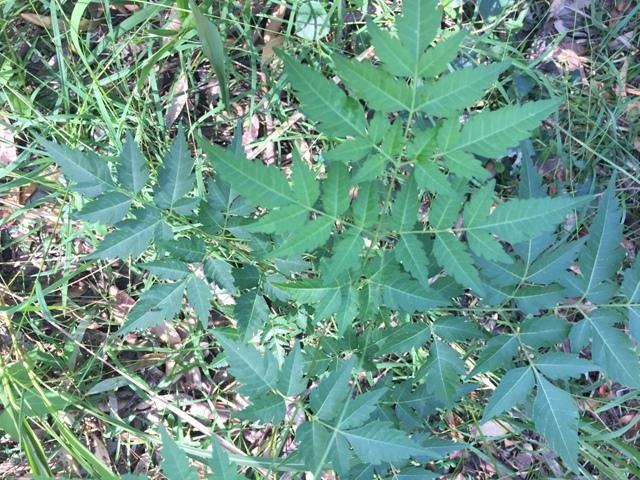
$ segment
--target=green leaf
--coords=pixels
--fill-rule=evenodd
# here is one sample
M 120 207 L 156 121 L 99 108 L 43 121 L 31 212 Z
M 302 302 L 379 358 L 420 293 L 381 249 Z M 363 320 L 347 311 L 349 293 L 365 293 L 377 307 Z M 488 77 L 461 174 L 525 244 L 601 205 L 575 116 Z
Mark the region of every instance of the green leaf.
M 337 73 L 351 92 L 361 99 L 366 101 L 370 108 L 385 113 L 404 111 L 412 110 L 412 93 L 406 82 L 394 77 L 368 61 L 349 60 L 340 55 L 333 55 L 333 59 Z
M 254 346 L 234 341 L 219 333 L 216 336 L 219 344 L 223 347 L 229 366 L 229 371 L 241 385 L 238 389 L 238 392 L 249 397 L 257 397 L 269 391 L 276 389 L 277 372 L 278 372 L 277 362 L 271 353 L 268 350 L 263 357 Z
M 413 76 L 415 71 L 415 65 L 410 52 L 403 46 L 399 40 L 391 36 L 389 32 L 383 30 L 379 27 L 369 18 L 367 20 L 367 30 L 370 36 L 371 43 L 375 50 L 376 55 L 383 65 L 386 70 L 393 75 L 406 77 Z
M 418 76 L 427 77 L 432 77 L 440 73 L 446 69 L 450 62 L 454 60 L 460 51 L 460 44 L 467 35 L 467 31 L 459 31 L 441 41 L 427 51 L 419 60 L 418 72 Z
M 295 15 L 295 25 L 296 35 L 307 40 L 313 41 L 317 41 L 328 35 L 330 31 L 330 16 L 328 15 L 321 2 L 314 0 L 305 0 L 300 3 Z
M 508 148 L 516 146 L 520 141 L 528 138 L 533 130 L 546 118 L 557 109 L 560 101 L 556 99 L 525 103 L 524 105 L 508 106 L 496 111 L 485 110 L 472 118 L 463 126 L 459 142 L 449 151 L 444 153 L 445 155 L 455 150 L 462 150 L 489 158 L 497 158 L 505 155 Z
M 558 280 L 561 276 L 566 275 L 568 269 L 585 243 L 588 237 L 583 237 L 576 241 L 560 245 L 537 258 L 529 267 L 527 271 L 527 281 L 534 283 L 550 283 Z
M 252 399 L 251 405 L 236 413 L 237 418 L 241 420 L 247 420 L 253 422 L 258 422 L 261 424 L 278 424 L 284 420 L 286 413 L 286 406 L 283 398 L 267 392 L 266 394 L 258 396 Z
M 221 178 L 232 186 L 234 190 L 256 204 L 271 208 L 272 207 L 284 206 L 299 202 L 293 193 L 284 175 L 276 167 L 268 167 L 257 161 L 251 161 L 230 151 L 206 142 L 202 142 L 203 149 Z
M 399 356 L 414 349 L 421 347 L 430 338 L 430 332 L 428 327 L 422 324 L 412 323 L 408 323 L 389 329 L 377 330 L 373 331 L 374 338 L 377 338 L 373 345 L 377 347 L 376 356 L 394 354 Z
M 514 336 L 501 335 L 492 338 L 488 341 L 485 347 L 481 352 L 475 367 L 469 374 L 469 378 L 487 371 L 493 371 L 502 368 L 506 368 L 510 367 L 512 359 L 516 354 L 518 349 L 518 341 Z
M 233 295 L 237 295 L 238 292 L 232 272 L 232 268 L 230 264 L 223 260 L 219 259 L 207 259 L 204 264 L 204 272 L 208 280 L 217 284 Z
M 396 27 L 398 31 L 398 35 L 403 45 L 410 53 L 415 65 L 417 65 L 420 57 L 426 48 L 435 37 L 439 29 L 442 16 L 441 12 L 437 7 L 437 0 L 404 0 L 402 4 L 402 16 L 396 18 Z
M 590 325 L 593 337 L 592 352 L 593 361 L 604 369 L 611 378 L 629 387 L 640 388 L 640 361 L 630 338 L 614 326 L 615 323 L 620 323 L 623 319 L 614 311 L 596 310 L 586 317 Z
M 308 211 L 298 205 L 289 205 L 291 206 L 281 207 L 270 211 L 261 217 L 255 222 L 244 227 L 248 232 L 273 233 L 288 231 L 292 231 L 297 229 L 305 223 L 309 216 Z
M 145 185 L 149 177 L 149 172 L 144 157 L 135 142 L 130 132 L 127 132 L 125 138 L 122 150 L 119 157 L 120 162 L 117 167 L 117 175 L 119 183 L 126 189 L 133 193 L 138 193 Z
M 458 217 L 461 208 L 464 202 L 463 192 L 457 191 L 451 191 L 451 194 L 439 194 L 432 202 L 429 212 L 429 223 L 437 229 L 451 228 L 454 225 Z M 459 183 L 453 187 L 459 186 Z
M 317 388 L 312 390 L 310 396 L 310 404 L 318 418 L 322 420 L 329 421 L 336 417 L 350 393 L 349 382 L 351 375 L 356 363 L 356 359 L 353 355 L 351 358 L 345 361 L 341 362 L 340 366 L 327 377 L 321 381 Z
M 400 231 L 413 229 L 417 221 L 419 205 L 418 189 L 414 179 L 411 176 L 405 183 L 397 195 L 392 207 L 391 218 L 391 228 Z
M 442 402 L 445 408 L 450 408 L 453 404 L 460 385 L 460 377 L 465 371 L 464 364 L 457 353 L 450 346 L 438 341 L 434 341 L 431 346 L 430 351 L 430 359 L 427 370 L 427 391 L 435 395 L 438 400 Z
M 318 122 L 320 130 L 329 135 L 337 137 L 354 136 L 366 136 L 365 118 L 363 109 L 355 100 L 349 99 L 340 88 L 321 74 L 308 66 L 303 65 L 284 53 L 278 53 L 285 65 L 285 73 L 292 84 L 302 105 L 302 112 L 312 120 Z
M 459 341 L 468 340 L 476 338 L 485 338 L 489 335 L 474 323 L 466 322 L 462 317 L 449 317 L 447 318 L 438 319 L 433 326 L 433 330 L 435 334 L 444 339 L 451 341 Z
M 428 288 L 429 273 L 428 268 L 429 261 L 423 245 L 421 241 L 417 235 L 409 234 L 402 234 L 399 238 L 394 248 L 394 254 L 397 261 L 402 264 L 403 268 L 415 278 L 423 287 Z
M 242 335 L 243 340 L 248 341 L 253 337 L 255 333 L 261 329 L 268 319 L 269 312 L 269 308 L 263 296 L 257 290 L 252 290 L 242 294 L 238 299 L 234 310 L 234 314 L 238 324 L 238 329 Z
M 330 162 L 355 163 L 365 158 L 371 151 L 373 146 L 370 138 L 358 137 L 343 142 L 323 153 L 324 158 Z
M 289 397 L 298 395 L 306 389 L 307 384 L 307 380 L 304 376 L 304 360 L 299 342 L 294 347 L 289 353 L 285 359 L 278 375 L 277 388 L 282 394 Z
M 580 358 L 575 354 L 560 352 L 550 352 L 537 357 L 534 362 L 534 366 L 549 379 L 561 379 L 578 378 L 582 375 L 600 369 L 590 361 Z
M 501 203 L 487 218 L 484 222 L 469 228 L 469 230 L 478 229 L 492 233 L 499 236 L 503 240 L 511 243 L 515 243 L 531 239 L 543 233 L 553 231 L 565 218 L 567 214 L 590 200 L 588 196 L 580 197 L 552 197 L 525 199 L 516 199 Z
M 200 278 L 196 276 L 192 276 L 189 280 L 186 287 L 187 293 L 187 298 L 190 305 L 194 310 L 204 330 L 208 329 L 209 320 L 209 316 L 211 309 L 212 291 L 208 284 Z
M 184 278 L 191 273 L 186 264 L 180 261 L 168 259 L 166 260 L 157 260 L 139 264 L 137 265 L 162 279 L 169 280 L 179 280 Z
M 319 182 L 317 181 L 313 172 L 305 163 L 302 159 L 297 149 L 295 149 L 293 153 L 293 169 L 292 176 L 294 184 L 294 188 L 293 192 L 302 204 L 311 207 L 315 204 L 319 197 L 320 193 Z
M 310 252 L 325 244 L 329 238 L 334 225 L 334 220 L 329 217 L 322 217 L 308 222 L 290 235 L 277 247 L 273 251 L 269 253 L 269 258 L 280 257 L 288 257 L 300 254 L 306 252 Z
M 384 283 L 379 284 L 382 288 L 386 305 L 390 308 L 400 310 L 408 313 L 423 312 L 441 305 L 445 303 L 444 299 L 434 290 L 430 288 L 426 288 L 416 281 L 412 280 L 409 276 L 399 271 L 393 273 L 384 278 Z M 377 283 L 370 279 L 369 283 Z
M 168 480 L 199 480 L 199 474 L 190 463 L 186 455 L 163 427 L 160 430 L 162 442 L 162 455 L 163 459 L 161 463 L 162 471 Z
M 506 61 L 486 66 L 482 66 L 455 71 L 442 77 L 434 83 L 425 85 L 418 90 L 419 100 L 416 109 L 437 117 L 446 117 L 458 114 L 461 110 L 470 106 L 495 82 L 500 74 L 509 67 L 510 62 Z
M 305 467 L 313 471 L 320 472 L 324 470 L 327 463 L 327 452 L 331 439 L 331 435 L 328 429 L 319 422 L 315 421 L 305 421 L 297 427 L 295 437 L 298 444 L 302 456 L 305 462 Z
M 131 198 L 124 194 L 111 191 L 113 192 L 106 192 L 85 205 L 81 211 L 77 215 L 78 218 L 86 222 L 93 223 L 99 223 L 103 225 L 112 225 L 122 220 L 129 210 L 131 203 Z
M 377 221 L 380 214 L 379 199 L 378 191 L 375 182 L 367 182 L 360 185 L 358 195 L 353 205 L 354 224 L 363 228 L 368 228 L 374 225 Z
M 183 294 L 185 287 L 185 280 L 173 283 L 156 284 L 142 294 L 129 313 L 126 320 L 122 326 L 117 332 L 117 335 L 124 335 L 130 332 L 152 327 L 160 325 L 166 321 L 171 319 L 181 310 Z
M 369 419 L 372 414 L 378 407 L 378 401 L 388 392 L 387 388 L 378 388 L 376 389 L 359 395 L 349 402 L 343 415 L 340 422 L 340 428 L 347 429 L 358 427 L 365 423 Z
M 138 218 L 125 220 L 116 224 L 115 229 L 106 236 L 93 253 L 89 254 L 86 258 L 96 258 L 100 259 L 136 257 L 145 251 L 161 224 L 161 219 L 157 211 L 150 209 L 138 210 L 134 212 Z
M 565 340 L 569 333 L 570 327 L 567 321 L 552 315 L 548 315 L 541 317 L 533 317 L 525 319 L 522 323 L 519 334 L 521 341 L 525 344 L 534 348 L 549 347 L 557 344 Z
M 471 257 L 463 243 L 452 233 L 444 232 L 436 234 L 436 238 L 433 249 L 434 256 L 438 264 L 449 273 L 450 273 L 457 282 L 464 287 L 469 288 L 482 297 L 485 293 L 485 289 L 480 278 L 477 270 L 473 264 Z
M 425 454 L 428 450 L 422 447 L 403 432 L 392 427 L 390 423 L 376 420 L 358 428 L 346 431 L 340 431 L 339 435 L 346 439 L 362 462 L 374 465 L 379 465 L 385 462 L 396 462 Z
M 189 5 L 193 14 L 197 33 L 202 45 L 202 50 L 204 54 L 211 63 L 217 77 L 220 90 L 220 96 L 227 110 L 231 112 L 231 105 L 228 88 L 229 81 L 227 76 L 226 65 L 226 57 L 223 40 L 216 26 L 204 16 L 193 0 L 189 0 Z
M 584 296 L 590 297 L 599 284 L 615 275 L 624 256 L 624 252 L 620 246 L 623 232 L 622 212 L 619 206 L 616 196 L 616 176 L 613 175 L 606 190 L 600 199 L 596 216 L 589 229 L 589 237 L 586 243 L 586 247 L 581 250 L 579 257 L 580 270 L 582 274 L 581 290 Z
M 514 406 L 525 401 L 531 392 L 535 383 L 535 379 L 533 371 L 531 367 L 517 368 L 509 370 L 503 377 L 500 383 L 496 388 L 486 405 L 481 423 L 483 423 L 509 410 Z
M 349 180 L 349 176 L 346 165 L 339 163 L 334 163 L 329 166 L 327 178 L 322 185 L 322 204 L 327 214 L 333 217 L 337 217 L 346 211 L 350 203 L 349 191 L 351 186 Z
M 157 206 L 164 209 L 174 209 L 180 200 L 194 188 L 195 177 L 192 173 L 193 163 L 183 130 L 179 129 L 177 135 L 172 144 L 168 153 L 164 156 L 162 166 L 158 172 L 158 183 L 154 191 L 154 199 Z
M 542 377 L 538 376 L 537 381 L 537 392 L 533 407 L 533 415 L 536 431 L 543 435 L 551 447 L 573 471 L 578 472 L 578 436 L 577 432 L 578 422 L 578 409 L 575 401 L 570 394 L 556 387 Z
M 513 260 L 504 250 L 501 244 L 492 236 L 486 232 L 474 231 L 467 231 L 467 241 L 470 248 L 473 253 L 486 259 L 493 262 L 498 262 L 508 264 L 512 264 Z
M 66 177 L 74 182 L 73 189 L 82 194 L 90 197 L 94 197 L 104 192 L 113 188 L 113 183 L 107 162 L 93 152 L 84 152 L 38 138 L 39 142 L 46 148 L 47 152 L 54 162 L 59 166 Z
M 212 455 L 208 462 L 212 471 L 207 480 L 241 480 L 242 476 L 238 474 L 237 469 L 230 461 L 229 456 L 220 445 L 218 441 L 214 438 L 212 438 Z
M 200 262 L 202 261 L 205 255 L 206 246 L 203 239 L 196 237 L 183 237 L 176 240 L 157 242 L 159 247 L 165 252 L 169 254 L 171 257 L 179 259 L 189 263 Z
M 629 330 L 632 335 L 637 341 L 640 340 L 640 306 L 637 304 L 640 304 L 640 257 L 637 257 L 633 266 L 625 270 L 621 289 L 625 296 L 627 297 L 629 304 L 635 304 L 628 307 Z
M 348 230 L 335 240 L 333 251 L 333 255 L 327 260 L 325 269 L 324 278 L 328 283 L 339 278 L 343 273 L 352 269 L 359 264 L 360 254 L 364 245 L 364 241 L 358 231 Z

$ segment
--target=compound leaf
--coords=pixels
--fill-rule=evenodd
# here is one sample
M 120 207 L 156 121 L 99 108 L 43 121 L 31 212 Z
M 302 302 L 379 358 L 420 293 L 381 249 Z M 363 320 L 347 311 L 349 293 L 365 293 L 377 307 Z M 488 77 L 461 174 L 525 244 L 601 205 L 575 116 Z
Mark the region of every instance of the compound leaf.
M 194 188 L 195 177 L 192 173 L 193 163 L 183 130 L 179 129 L 176 137 L 171 145 L 170 149 L 164 157 L 162 166 L 158 172 L 158 183 L 154 191 L 154 199 L 157 206 L 164 209 L 174 209 L 178 204 L 181 199 Z

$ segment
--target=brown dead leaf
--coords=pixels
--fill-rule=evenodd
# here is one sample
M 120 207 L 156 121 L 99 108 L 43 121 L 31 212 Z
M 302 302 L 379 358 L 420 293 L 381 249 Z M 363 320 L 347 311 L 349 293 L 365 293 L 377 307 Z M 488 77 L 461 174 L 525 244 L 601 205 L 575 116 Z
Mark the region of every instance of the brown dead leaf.
M 271 13 L 271 18 L 265 27 L 264 40 L 264 46 L 262 52 L 262 61 L 266 62 L 274 57 L 274 49 L 280 46 L 284 43 L 284 38 L 278 33 L 281 31 L 283 20 L 287 10 L 286 2 L 282 2 L 274 8 Z
M 19 16 L 27 22 L 42 28 L 47 28 L 51 27 L 51 16 L 42 15 L 35 13 L 23 13 Z M 79 22 L 79 30 L 83 32 L 87 30 L 91 22 L 88 20 L 84 19 Z M 60 29 L 65 30 L 65 25 L 62 20 L 58 20 L 58 24 Z

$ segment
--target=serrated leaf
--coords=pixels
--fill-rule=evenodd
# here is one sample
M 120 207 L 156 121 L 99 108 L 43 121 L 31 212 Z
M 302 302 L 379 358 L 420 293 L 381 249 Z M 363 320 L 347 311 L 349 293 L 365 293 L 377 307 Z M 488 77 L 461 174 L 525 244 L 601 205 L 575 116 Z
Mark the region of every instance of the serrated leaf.
M 343 415 L 340 422 L 340 428 L 347 429 L 358 427 L 365 423 L 371 416 L 374 411 L 378 406 L 378 401 L 388 392 L 387 388 L 378 388 L 376 389 L 359 395 L 349 402 Z
M 408 458 L 425 454 L 427 450 L 410 438 L 403 432 L 392 427 L 390 423 L 376 420 L 356 429 L 344 431 L 340 431 L 339 435 L 346 439 L 362 462 L 374 465 L 379 465 L 384 462 L 397 462 Z
M 352 179 L 353 184 L 357 184 L 373 180 L 383 175 L 386 171 L 386 166 L 388 162 L 388 158 L 382 154 L 375 154 L 370 156 L 360 165 Z
M 477 294 L 481 296 L 485 295 L 485 289 L 480 278 L 477 270 L 473 264 L 471 257 L 463 243 L 454 235 L 446 232 L 436 234 L 436 239 L 434 243 L 433 252 L 435 258 L 439 265 L 447 272 L 461 285 L 472 290 Z
M 202 141 L 203 148 L 220 177 L 226 182 L 230 184 L 234 190 L 256 204 L 266 207 L 274 207 L 290 205 L 299 202 L 293 193 L 284 175 L 276 167 L 268 167 L 257 161 L 251 161 L 230 151 Z
M 569 333 L 570 327 L 567 321 L 552 315 L 540 317 L 532 317 L 524 320 L 520 328 L 519 335 L 522 342 L 534 348 L 549 347 L 557 344 L 566 339 Z
M 406 82 L 394 77 L 368 61 L 349 60 L 341 55 L 333 55 L 333 59 L 337 73 L 350 91 L 361 99 L 366 101 L 370 108 L 386 113 L 412 110 L 412 93 Z
M 420 188 L 426 191 L 431 192 L 450 197 L 453 193 L 447 176 L 440 169 L 437 163 L 429 158 L 424 159 L 418 159 L 415 165 L 414 176 L 419 187 Z
M 187 283 L 187 298 L 190 305 L 194 310 L 201 324 L 203 329 L 207 330 L 209 321 L 209 316 L 211 308 L 212 292 L 208 284 L 200 278 L 196 276 L 192 276 Z
M 436 44 L 435 46 L 427 50 L 421 57 L 419 61 L 418 72 L 418 76 L 427 77 L 432 77 L 444 71 L 451 61 L 455 59 L 459 52 L 461 43 L 467 35 L 467 32 L 462 30 L 457 32 Z
M 117 331 L 117 335 L 124 335 L 130 332 L 152 327 L 159 325 L 172 318 L 181 310 L 183 294 L 185 287 L 185 280 L 173 283 L 156 284 L 142 294 L 129 313 L 121 328 Z
M 203 260 L 205 254 L 206 246 L 203 239 L 196 237 L 182 237 L 182 238 L 175 240 L 157 242 L 160 249 L 169 254 L 171 257 L 179 259 L 189 263 L 200 262 Z
M 429 212 L 429 223 L 437 229 L 451 228 L 454 225 L 458 217 L 461 208 L 464 202 L 463 192 L 453 190 L 448 194 L 439 194 L 432 202 Z M 460 186 L 459 182 L 454 188 Z
M 161 224 L 161 219 L 157 212 L 148 208 L 147 210 L 138 210 L 134 212 L 137 218 L 125 220 L 116 224 L 114 230 L 105 236 L 104 240 L 99 244 L 95 251 L 85 257 L 87 258 L 100 258 L 98 259 L 136 257 L 145 251 L 153 238 L 157 229 Z
M 319 197 L 320 193 L 319 182 L 316 180 L 315 175 L 305 163 L 302 159 L 297 149 L 295 149 L 293 153 L 293 169 L 292 176 L 294 184 L 294 188 L 293 192 L 302 204 L 311 207 L 313 206 Z
M 183 130 L 179 129 L 177 135 L 172 144 L 169 151 L 165 155 L 163 159 L 162 166 L 158 172 L 158 183 L 154 191 L 154 199 L 157 206 L 164 209 L 173 209 L 179 201 L 194 188 L 195 177 L 192 172 L 193 166 L 193 160 L 190 153 Z
M 363 108 L 354 100 L 348 98 L 340 88 L 321 74 L 308 66 L 303 65 L 284 53 L 278 53 L 285 65 L 285 73 L 292 84 L 302 105 L 302 110 L 310 119 L 319 123 L 319 129 L 328 135 L 337 137 L 354 136 L 366 136 L 365 118 Z
M 458 114 L 461 110 L 470 106 L 495 82 L 500 74 L 509 67 L 510 62 L 500 62 L 500 63 L 455 71 L 443 76 L 434 83 L 424 85 L 418 89 L 419 100 L 416 109 L 437 117 L 446 117 Z
M 442 402 L 445 408 L 450 408 L 453 404 L 458 390 L 460 386 L 460 377 L 465 371 L 464 364 L 456 352 L 450 346 L 438 341 L 434 341 L 431 346 L 430 351 L 430 358 L 429 365 L 427 369 L 427 391 L 435 395 L 438 400 Z
M 374 23 L 371 19 L 367 19 L 367 30 L 370 36 L 371 43 L 379 60 L 383 63 L 385 70 L 394 75 L 408 77 L 414 75 L 415 69 L 414 61 L 409 51 L 403 46 L 399 40 L 391 36 L 389 32 L 383 30 Z
M 537 392 L 533 407 L 533 418 L 537 432 L 541 433 L 552 448 L 572 470 L 578 472 L 578 436 L 577 432 L 578 422 L 578 409 L 575 401 L 570 394 L 553 385 L 542 377 L 538 376 L 537 381 Z
M 371 151 L 373 146 L 369 138 L 357 137 L 341 143 L 322 153 L 325 159 L 331 162 L 354 163 L 364 159 Z
M 112 225 L 122 220 L 128 211 L 131 205 L 131 198 L 122 193 L 116 192 L 106 192 L 85 205 L 81 211 L 77 215 L 78 218 L 86 222 L 95 223 L 99 223 L 103 225 Z
M 310 395 L 310 404 L 318 418 L 327 421 L 331 420 L 337 416 L 340 408 L 350 393 L 349 382 L 351 375 L 356 363 L 356 358 L 352 356 L 351 358 L 345 361 L 341 362 L 340 366 L 327 377 L 321 381 L 317 388 L 313 389 Z
M 162 279 L 171 280 L 179 280 L 187 276 L 190 272 L 186 264 L 180 261 L 168 259 L 166 260 L 159 260 L 147 262 L 137 265 Z
M 231 107 L 228 88 L 228 78 L 226 68 L 226 57 L 223 40 L 216 25 L 207 19 L 202 13 L 193 0 L 189 0 L 189 5 L 194 17 L 194 21 L 197 33 L 200 39 L 203 52 L 213 67 L 217 78 L 220 91 L 220 96 L 227 110 L 230 111 Z
M 238 292 L 232 272 L 232 268 L 230 264 L 223 260 L 219 259 L 207 259 L 204 264 L 204 272 L 208 280 L 216 283 L 233 295 L 237 295 Z
M 451 341 L 459 341 L 477 338 L 486 338 L 488 334 L 479 328 L 475 323 L 467 322 L 462 317 L 451 317 L 439 319 L 433 324 L 433 330 L 435 334 L 444 339 Z
M 582 375 L 590 372 L 599 370 L 598 366 L 594 365 L 591 361 L 580 358 L 575 354 L 560 352 L 549 352 L 536 357 L 533 365 L 549 379 L 561 379 L 578 378 Z
M 216 337 L 219 344 L 223 347 L 229 366 L 229 371 L 241 385 L 237 390 L 242 394 L 253 398 L 272 390 L 276 389 L 277 383 L 277 373 L 278 369 L 276 360 L 271 353 L 267 350 L 263 356 L 254 346 L 233 341 L 220 333 L 217 333 Z
M 299 343 L 296 343 L 294 347 L 289 353 L 285 359 L 278 375 L 277 389 L 284 395 L 289 397 L 297 395 L 303 392 L 307 385 L 307 381 L 304 376 L 304 360 Z
M 241 480 L 241 475 L 237 473 L 237 469 L 230 461 L 229 456 L 223 449 L 214 437 L 212 440 L 212 455 L 208 463 L 212 470 L 208 480 Z
M 481 256 L 487 260 L 494 262 L 509 264 L 513 264 L 513 259 L 504 250 L 502 245 L 492 236 L 486 232 L 472 231 L 467 231 L 467 242 L 472 252 L 476 255 Z
M 269 308 L 263 296 L 257 290 L 253 290 L 241 294 L 237 301 L 234 310 L 234 314 L 238 324 L 238 328 L 244 340 L 249 341 L 257 331 L 259 331 L 267 321 L 269 313 Z
M 617 271 L 625 253 L 620 246 L 623 228 L 622 219 L 622 213 L 616 197 L 616 176 L 613 175 L 606 190 L 600 199 L 596 216 L 589 229 L 589 238 L 579 255 L 580 270 L 582 274 L 581 291 L 583 295 L 589 297 L 602 282 L 612 277 Z
M 608 312 L 600 310 L 596 310 L 586 317 L 591 327 L 591 332 L 593 337 L 592 352 L 593 361 L 604 369 L 611 378 L 629 387 L 640 388 L 640 360 L 629 337 L 613 325 L 622 320 L 615 312 Z
M 374 344 L 377 348 L 376 355 L 386 355 L 390 354 L 401 355 L 412 350 L 412 349 L 421 347 L 430 338 L 430 332 L 428 327 L 422 324 L 409 323 L 401 325 L 390 330 L 386 329 L 373 331 L 375 340 Z
M 277 424 L 284 420 L 286 412 L 286 406 L 283 398 L 270 393 L 255 397 L 252 401 L 251 405 L 236 413 L 237 418 L 241 420 L 246 420 L 263 424 Z
M 486 405 L 481 423 L 483 423 L 509 410 L 514 406 L 525 401 L 533 389 L 535 383 L 535 379 L 533 371 L 531 367 L 511 369 L 505 374 L 488 401 Z
M 113 183 L 107 162 L 93 152 L 84 152 L 38 138 L 40 143 L 46 148 L 47 152 L 54 162 L 59 166 L 66 177 L 74 182 L 72 188 L 82 194 L 90 197 L 94 197 L 108 190 L 113 188 Z
M 340 163 L 334 163 L 329 166 L 327 178 L 322 184 L 322 204 L 327 214 L 333 217 L 337 217 L 346 211 L 350 203 L 349 189 L 350 191 L 350 178 L 346 166 Z
M 527 270 L 527 281 L 534 283 L 550 283 L 558 280 L 558 278 L 565 274 L 577 255 L 584 245 L 588 237 L 584 237 L 579 240 L 561 245 L 547 252 L 543 255 L 539 257 L 531 264 Z
M 324 216 L 310 221 L 292 233 L 277 247 L 273 251 L 269 253 L 269 258 L 280 257 L 289 257 L 303 253 L 310 252 L 323 245 L 327 242 L 333 229 L 334 223 L 333 218 Z
M 591 197 L 551 197 L 527 199 L 516 199 L 501 203 L 496 208 L 483 222 L 469 228 L 469 230 L 477 229 L 495 234 L 505 241 L 515 243 L 534 238 L 542 233 L 553 231 L 564 219 L 566 215 L 576 208 L 588 202 Z
M 305 421 L 297 427 L 295 437 L 302 455 L 305 461 L 305 466 L 311 470 L 319 472 L 323 471 L 328 462 L 327 453 L 331 439 L 331 435 L 328 429 L 319 422 L 315 421 Z
M 633 266 L 625 270 L 621 290 L 627 298 L 629 303 L 628 312 L 629 328 L 630 332 L 636 341 L 640 341 L 640 304 L 640 277 L 640 259 L 637 258 Z
M 417 186 L 412 176 L 405 183 L 397 194 L 394 202 L 392 208 L 390 224 L 393 229 L 400 231 L 412 229 L 417 221 L 419 202 Z
M 368 182 L 360 185 L 358 196 L 353 205 L 354 222 L 358 227 L 367 228 L 375 224 L 380 214 L 379 201 L 379 196 L 378 191 L 374 182 Z
M 394 254 L 397 261 L 402 264 L 403 268 L 415 278 L 423 287 L 428 288 L 429 273 L 428 268 L 429 261 L 423 245 L 418 236 L 411 234 L 402 234 L 399 238 L 394 248 Z
M 149 177 L 149 172 L 144 158 L 129 131 L 127 132 L 119 158 L 120 162 L 117 167 L 117 172 L 118 182 L 126 189 L 134 193 L 138 193 L 145 185 Z
M 488 342 L 480 354 L 475 367 L 469 374 L 469 378 L 487 371 L 493 371 L 502 368 L 507 368 L 511 366 L 512 358 L 516 355 L 518 348 L 518 342 L 515 337 L 506 335 L 502 335 L 491 338 Z
M 162 444 L 162 455 L 163 459 L 161 463 L 162 472 L 170 480 L 199 480 L 199 474 L 190 463 L 186 454 L 180 448 L 177 444 L 164 428 L 160 429 Z
M 527 103 L 523 105 L 510 106 L 494 111 L 486 110 L 473 117 L 463 126 L 459 141 L 456 146 L 447 152 L 442 152 L 446 155 L 456 150 L 461 150 L 490 158 L 497 158 L 506 154 L 508 148 L 516 146 L 522 140 L 528 138 L 533 130 L 546 118 L 557 109 L 560 101 L 555 99 Z
M 335 240 L 332 256 L 327 260 L 326 265 L 325 272 L 323 276 L 326 282 L 331 282 L 339 278 L 345 272 L 353 268 L 359 264 L 360 254 L 364 244 L 363 240 L 358 231 L 348 230 L 345 233 Z
M 415 65 L 417 65 L 420 57 L 426 48 L 434 38 L 439 29 L 442 16 L 441 12 L 437 7 L 437 1 L 433 0 L 404 0 L 402 6 L 402 16 L 396 18 L 396 26 L 398 31 L 398 35 L 403 45 L 410 53 Z
M 389 275 L 384 279 L 384 283 L 379 284 L 382 289 L 386 305 L 390 308 L 400 310 L 407 313 L 422 312 L 441 305 L 445 303 L 444 299 L 434 290 L 430 288 L 426 288 L 406 274 L 399 271 Z M 370 279 L 369 284 L 375 283 L 375 281 Z
M 244 227 L 248 232 L 272 233 L 295 230 L 302 226 L 308 218 L 309 214 L 305 209 L 297 205 L 291 205 L 271 210 L 253 223 L 249 224 Z

